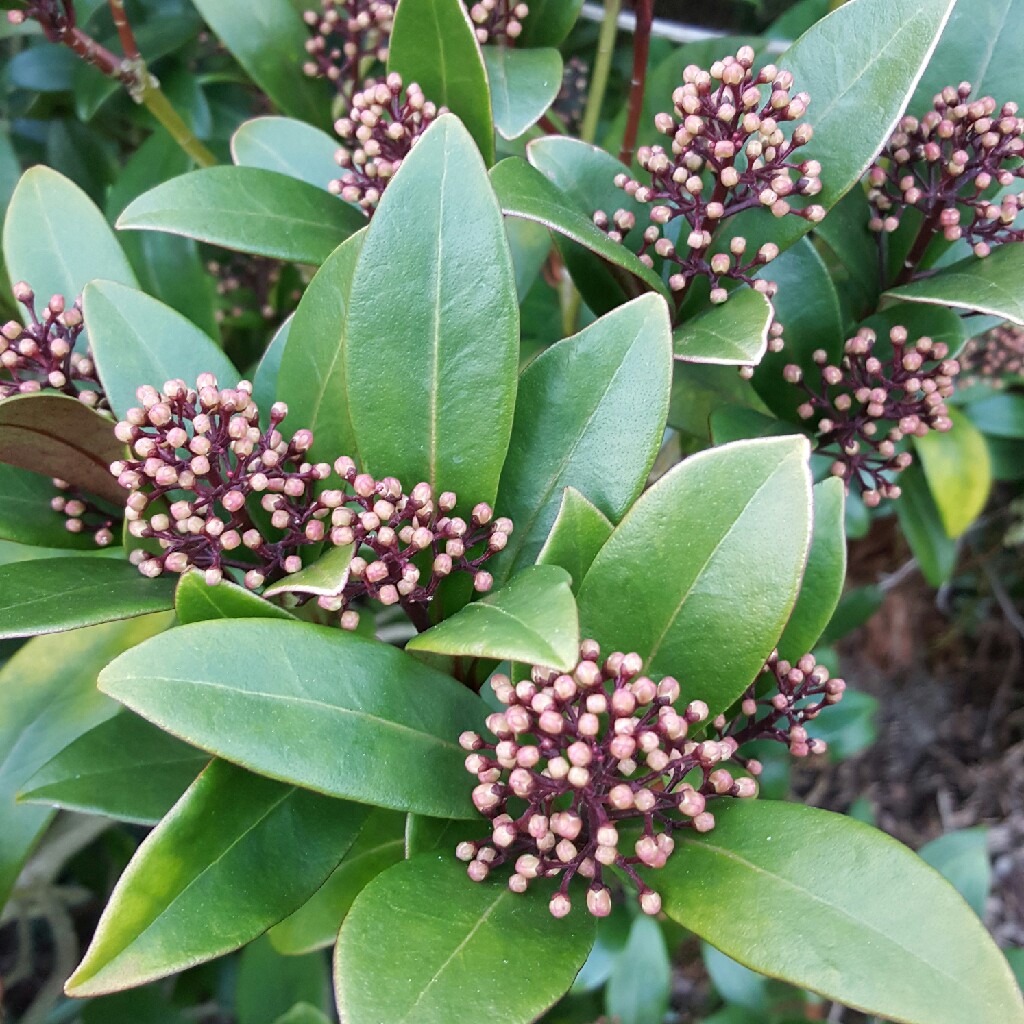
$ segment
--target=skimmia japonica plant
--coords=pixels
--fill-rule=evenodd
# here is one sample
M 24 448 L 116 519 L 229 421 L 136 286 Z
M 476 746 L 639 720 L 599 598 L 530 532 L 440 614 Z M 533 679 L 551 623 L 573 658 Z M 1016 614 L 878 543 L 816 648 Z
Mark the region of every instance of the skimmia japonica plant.
M 651 44 L 652 0 L 635 0 L 636 32 L 618 38 L 627 83 L 612 73 L 618 3 L 607 3 L 599 45 L 580 22 L 581 0 L 326 0 L 311 7 L 275 0 L 160 0 L 134 5 L 12 2 L 12 143 L 0 134 L 5 289 L 0 334 L 0 751 L 0 892 L 23 964 L 43 931 L 53 976 L 40 986 L 22 969 L 6 985 L 34 1024 L 68 995 L 86 1023 L 214 1011 L 235 983 L 238 1024 L 373 1024 L 665 1019 L 669 998 L 667 939 L 679 925 L 725 962 L 785 981 L 800 1020 L 810 993 L 877 1018 L 923 1024 L 1024 1023 L 1024 1003 L 1003 954 L 957 890 L 908 848 L 854 818 L 786 799 L 789 764 L 825 761 L 859 697 L 834 661 L 848 537 L 894 512 L 929 583 L 949 580 L 961 538 L 1023 455 L 1024 220 L 1021 195 L 1024 8 L 998 0 L 854 0 L 765 38 Z M 80 868 L 98 848 L 115 873 Z M 52 106 L 48 163 L 35 166 Z

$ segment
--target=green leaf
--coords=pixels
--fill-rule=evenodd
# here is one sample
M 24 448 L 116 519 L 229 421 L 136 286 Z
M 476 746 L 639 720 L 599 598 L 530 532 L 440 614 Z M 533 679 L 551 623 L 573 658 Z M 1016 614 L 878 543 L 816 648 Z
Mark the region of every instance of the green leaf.
M 745 288 L 735 291 L 726 303 L 713 307 L 702 315 L 681 325 L 673 334 L 673 349 L 675 358 L 688 362 L 709 363 L 729 365 L 755 365 L 761 361 L 767 349 L 768 330 L 772 322 L 774 312 L 772 304 L 765 296 L 752 288 Z
M 428 100 L 446 107 L 462 121 L 489 166 L 494 160 L 494 133 L 491 118 L 491 102 L 486 70 L 472 22 L 460 0 L 403 0 L 396 13 L 389 44 L 388 71 L 400 73 L 405 83 L 418 82 Z
M 517 43 L 525 47 L 558 46 L 565 40 L 577 20 L 584 0 L 534 0 L 529 6 L 529 14 L 523 21 L 523 31 Z
M 448 853 L 424 854 L 386 870 L 361 892 L 341 928 L 335 959 L 335 984 L 339 1015 L 349 1024 L 473 1024 L 483 1021 L 523 1024 L 534 1020 L 568 989 L 594 941 L 594 919 L 580 911 L 558 921 L 547 908 L 551 886 L 539 886 L 519 896 L 500 883 L 475 884 L 467 879 L 463 866 Z
M 114 623 L 34 640 L 20 648 L 0 670 L 0 906 L 7 901 L 24 861 L 55 813 L 49 808 L 15 804 L 15 794 L 42 765 L 81 735 L 116 712 L 116 705 L 97 691 L 95 683 L 99 670 L 118 654 L 164 627 L 166 620 L 161 616 L 125 623 Z
M 701 943 L 701 953 L 703 961 L 715 990 L 727 1004 L 744 1008 L 758 1014 L 758 1020 L 771 1009 L 770 987 L 786 990 L 786 986 L 780 985 L 746 968 L 707 943 Z
M 959 0 L 956 5 L 915 93 L 908 112 L 920 116 L 931 108 L 933 96 L 946 86 L 966 80 L 973 84 L 973 97 L 991 95 L 1001 104 L 1019 95 L 1019 70 L 1024 63 L 1024 2 L 1020 0 Z
M 83 309 L 89 325 L 90 342 L 99 375 L 113 410 L 120 417 L 137 404 L 136 391 L 139 386 L 148 384 L 160 389 L 165 381 L 178 378 L 193 386 L 199 375 L 205 372 L 214 373 L 223 387 L 233 387 L 240 377 L 228 358 L 212 338 L 172 308 L 138 290 L 108 281 L 96 281 L 87 286 L 83 300 Z
M 329 997 L 329 980 L 327 959 L 321 955 L 283 957 L 275 951 L 267 938 L 262 937 L 245 948 L 241 956 L 235 993 L 236 1017 L 238 1024 L 273 1024 L 282 1013 L 289 1012 L 296 1002 L 302 1002 L 313 1006 L 326 1008 Z
M 646 916 L 638 916 L 633 922 L 626 947 L 618 958 L 609 979 L 605 993 L 605 1007 L 608 1015 L 620 1024 L 661 1024 L 668 1010 L 671 984 L 671 963 L 662 930 L 655 920 Z
M 351 420 L 363 469 L 376 476 L 393 475 L 409 485 L 425 480 L 437 489 L 455 491 L 466 508 L 494 499 L 511 432 L 516 386 L 519 320 L 513 271 L 500 210 L 470 136 L 454 116 L 440 117 L 423 135 L 392 180 L 367 231 L 351 287 L 345 353 Z M 419 0 L 403 1 L 403 9 L 416 11 Z
M 852 307 L 848 312 L 855 321 L 876 306 L 880 289 L 879 268 L 878 235 L 869 230 L 870 208 L 864 188 L 853 188 L 832 208 L 828 216 L 814 228 L 814 239 L 824 242 L 842 268 L 831 283 L 841 296 L 845 292 Z
M 269 938 L 275 949 L 286 955 L 298 955 L 333 945 L 342 922 L 357 896 L 368 883 L 383 871 L 405 858 L 406 816 L 393 811 L 374 809 L 367 817 L 357 839 L 336 869 L 319 890 L 302 907 L 270 929 Z
M 57 494 L 51 479 L 34 472 L 0 463 L 0 538 L 22 544 L 56 548 L 79 549 L 96 549 L 92 537 L 88 532 L 74 534 L 65 528 L 66 517 L 53 510 L 49 503 Z
M 563 492 L 560 507 L 547 538 L 537 557 L 538 564 L 558 565 L 570 573 L 573 593 L 577 593 L 594 559 L 613 532 L 613 525 L 604 514 L 583 495 L 572 487 L 566 487 Z
M 357 835 L 367 809 L 253 775 L 223 761 L 213 761 L 141 845 L 112 892 L 85 957 L 65 986 L 68 993 L 80 997 L 112 992 L 160 978 L 224 954 L 247 943 L 302 904 L 323 883 Z
M 269 776 L 333 796 L 440 817 L 474 817 L 458 737 L 463 730 L 480 728 L 486 706 L 467 689 L 395 648 L 342 631 L 298 622 L 237 620 L 186 625 L 108 667 L 101 677 L 100 688 L 143 716 L 190 743 Z M 271 716 L 275 726 L 271 733 L 264 726 Z
M 62 479 L 116 505 L 121 505 L 125 499 L 124 492 L 110 472 L 110 463 L 124 456 L 124 446 L 114 437 L 112 420 L 72 397 L 50 392 L 39 392 L 11 397 L 0 402 L 0 463 Z
M 278 1018 L 275 1024 L 330 1024 L 328 1018 L 317 1008 L 307 1003 L 298 1003 L 287 1013 Z
M 277 396 L 279 370 L 294 318 L 294 314 L 290 314 L 282 323 L 267 346 L 253 376 L 253 398 L 261 412 L 261 425 L 266 426 L 269 421 L 269 411 Z
M 180 623 L 186 624 L 222 618 L 259 618 L 293 620 L 293 616 L 282 608 L 229 581 L 223 581 L 214 587 L 206 584 L 203 574 L 195 570 L 188 570 L 180 579 L 175 592 L 175 612 Z
M 464 607 L 453 616 L 413 638 L 406 646 L 406 650 L 515 661 L 548 666 L 564 672 L 571 671 L 578 662 L 580 637 L 576 605 L 570 587 L 570 576 L 565 570 L 553 565 L 534 565 L 521 571 L 504 587 Z
M 338 245 L 365 224 L 365 218 L 359 211 L 323 190 L 289 176 L 261 168 L 224 166 L 197 170 L 165 182 L 134 200 L 121 214 L 116 224 L 119 229 L 154 229 L 184 236 L 242 252 L 317 265 L 323 262 Z
M 896 511 L 901 530 L 906 538 L 927 582 L 933 587 L 939 587 L 950 579 L 956 566 L 958 546 L 945 532 L 936 503 L 922 469 L 917 465 L 912 465 L 900 474 L 901 497 L 896 503 Z
M 840 479 L 832 477 L 813 487 L 814 516 L 811 547 L 798 598 L 779 644 L 781 656 L 793 662 L 811 651 L 828 625 L 841 597 L 845 580 L 847 549 L 845 531 L 845 485 Z
M 550 532 L 567 485 L 575 488 L 612 521 L 619 521 L 643 487 L 663 437 L 669 403 L 672 367 L 670 327 L 665 302 L 650 294 L 611 312 L 573 337 L 557 342 L 528 365 L 521 377 L 508 456 L 502 471 L 497 507 L 516 524 L 505 551 L 495 560 L 495 579 L 502 580 L 516 570 L 535 561 Z
M 1024 327 L 1024 295 L 1020 283 L 1024 276 L 1024 242 L 1005 243 L 995 248 L 990 255 L 982 259 L 972 256 L 938 271 L 934 275 L 890 290 L 887 295 L 906 301 L 942 305 L 994 315 Z
M 144 577 L 126 561 L 76 556 L 22 562 L 0 567 L 0 638 L 26 636 L 67 630 L 167 610 L 172 607 L 173 582 L 169 580 L 152 580 Z
M 1013 439 L 1024 439 L 1024 396 L 1017 394 L 995 394 L 990 397 L 968 403 L 965 411 L 971 422 L 986 436 Z
M 305 48 L 309 35 L 298 8 L 287 0 L 261 0 L 257 6 L 245 0 L 192 0 L 195 6 L 206 22 L 252 79 L 282 111 L 289 115 L 325 128 L 330 124 L 328 92 L 324 82 L 311 79 L 304 74 L 303 66 L 308 58 Z
M 914 439 L 914 445 L 947 536 L 956 538 L 963 534 L 985 507 L 992 485 L 991 462 L 984 437 L 968 418 L 958 411 L 950 409 L 949 414 L 954 426 L 947 432 L 932 431 L 924 437 Z
M 81 1005 L 81 1024 L 138 1024 L 143 1021 L 147 1024 L 186 1024 L 186 1018 L 172 1005 L 170 992 L 163 985 L 156 984 L 88 1001 Z M 59 1009 L 52 1012 L 59 1014 Z
M 983 917 L 987 898 L 991 889 L 992 871 L 988 850 L 988 828 L 969 828 L 948 833 L 928 843 L 918 851 L 921 858 L 937 870 L 956 888 L 979 917 Z
M 66 747 L 24 783 L 18 797 L 19 801 L 108 816 L 122 821 L 155 824 L 167 813 L 210 760 L 208 755 L 179 741 L 130 712 L 122 712 L 96 726 Z
M 517 294 L 521 306 L 529 295 L 540 274 L 551 250 L 551 236 L 543 225 L 531 221 L 509 218 L 504 222 L 514 268 Z M 520 357 L 525 360 L 526 354 L 524 350 Z M 524 324 L 523 334 L 528 330 Z
M 485 46 L 482 51 L 490 86 L 494 123 L 499 134 L 506 140 L 516 139 L 540 119 L 554 101 L 562 85 L 562 59 L 557 49 L 513 49 L 503 46 Z
M 806 438 L 789 437 L 738 442 L 691 456 L 664 476 L 638 500 L 597 556 L 580 589 L 579 602 L 582 636 L 595 638 L 605 650 L 636 651 L 643 657 L 647 673 L 677 675 L 690 697 L 706 700 L 713 716 L 725 709 L 751 682 L 778 641 L 795 602 L 810 543 L 811 489 Z
M 854 691 L 848 688 L 841 703 L 816 719 L 808 730 L 811 736 L 825 741 L 828 746 L 828 755 L 831 763 L 837 763 L 863 752 L 873 746 L 877 739 L 878 700 L 870 695 Z
M 96 277 L 103 277 L 133 286 L 137 283 L 129 263 L 101 213 L 81 189 L 58 173 L 44 166 L 34 166 L 23 175 L 11 199 L 3 229 L 3 257 L 11 283 L 26 280 L 44 305 L 55 292 L 64 295 L 69 304 L 80 294 L 86 283 Z
M 1024 1006 L 1004 958 L 985 929 L 954 889 L 905 847 L 883 833 L 844 816 L 798 805 L 759 800 L 716 803 L 716 828 L 703 836 L 679 836 L 675 854 L 663 869 L 648 876 L 661 893 L 666 914 L 741 963 L 761 973 L 783 979 L 851 1007 L 908 1024 L 976 1024 L 979 1020 L 1024 1021 Z
M 332 461 L 343 453 L 355 458 L 357 454 L 349 407 L 349 394 L 346 369 L 347 321 L 350 309 L 349 301 L 356 264 L 366 237 L 365 229 L 354 235 L 331 254 L 314 276 L 298 304 L 281 358 L 277 381 L 277 398 L 287 404 L 292 418 L 312 431 L 314 438 L 310 459 Z
M 334 157 L 339 147 L 338 142 L 325 132 L 301 121 L 283 117 L 264 116 L 245 121 L 235 132 L 231 139 L 232 159 L 236 165 L 260 168 L 281 173 L 305 182 L 320 189 L 326 189 L 329 182 L 339 177 L 340 169 Z
M 287 576 L 279 582 L 265 591 L 263 596 L 268 598 L 282 593 L 298 593 L 317 596 L 340 596 L 349 578 L 349 567 L 356 548 L 351 544 L 342 546 L 332 546 L 317 560 L 303 569 Z

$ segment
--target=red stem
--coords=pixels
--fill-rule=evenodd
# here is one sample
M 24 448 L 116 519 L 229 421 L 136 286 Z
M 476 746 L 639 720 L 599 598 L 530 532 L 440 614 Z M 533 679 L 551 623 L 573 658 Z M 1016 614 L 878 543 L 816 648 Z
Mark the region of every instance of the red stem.
M 138 60 L 140 54 L 135 37 L 124 8 L 124 0 L 109 0 L 109 5 L 115 27 L 117 31 L 125 58 L 132 61 Z
M 636 23 L 634 35 L 633 64 L 629 100 L 627 122 L 619 158 L 627 167 L 631 166 L 635 150 L 646 85 L 646 80 L 653 15 L 653 0 L 633 0 L 636 17 Z

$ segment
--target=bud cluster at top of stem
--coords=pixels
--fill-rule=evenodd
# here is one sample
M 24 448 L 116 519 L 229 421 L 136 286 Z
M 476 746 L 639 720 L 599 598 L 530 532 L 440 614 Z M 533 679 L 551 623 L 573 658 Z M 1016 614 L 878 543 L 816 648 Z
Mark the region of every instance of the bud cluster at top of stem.
M 1024 329 L 1008 322 L 969 340 L 958 358 L 964 370 L 960 379 L 965 388 L 981 381 L 996 389 L 1005 388 L 1008 378 L 1021 377 L 1024 373 Z
M 412 82 L 404 90 L 401 75 L 392 72 L 384 83 L 371 83 L 364 91 L 354 95 L 350 114 L 336 121 L 335 129 L 345 144 L 336 153 L 336 160 L 343 169 L 341 177 L 329 183 L 328 189 L 350 203 L 359 205 L 368 216 L 372 216 L 385 189 L 407 155 L 433 121 L 448 110 L 427 100 L 417 84 Z
M 65 528 L 69 533 L 79 534 L 87 531 L 92 533 L 92 537 L 97 546 L 106 547 L 113 543 L 114 537 L 113 528 L 118 521 L 103 508 L 93 498 L 70 483 L 58 478 L 53 478 L 52 482 L 58 493 L 50 502 L 51 508 L 65 517 Z
M 722 303 L 729 297 L 722 279 L 740 280 L 770 295 L 775 290 L 770 282 L 752 277 L 758 269 L 776 258 L 780 249 L 772 242 L 749 254 L 743 236 L 732 237 L 727 250 L 711 254 L 715 236 L 724 221 L 748 209 L 765 208 L 778 218 L 792 214 L 818 223 L 825 215 L 824 207 L 814 204 L 799 209 L 793 205 L 794 198 L 815 196 L 821 189 L 819 162 L 795 160 L 794 154 L 813 137 L 810 124 L 799 124 L 787 139 L 781 124 L 801 118 L 811 100 L 806 93 L 790 94 L 793 74 L 770 65 L 753 72 L 754 50 L 748 46 L 716 63 L 707 71 L 690 64 L 684 71 L 682 85 L 673 92 L 673 111 L 656 115 L 656 129 L 671 140 L 670 146 L 641 147 L 636 158 L 651 179 L 647 185 L 622 172 L 614 183 L 640 204 L 651 207 L 638 255 L 650 267 L 656 255 L 675 266 L 668 285 L 681 298 L 695 277 L 706 276 L 711 282 L 711 302 Z M 594 213 L 594 223 L 620 243 L 636 225 L 633 213 L 621 208 L 610 216 L 602 210 Z
M 527 3 L 515 0 L 477 0 L 469 3 L 469 14 L 474 26 L 476 36 L 480 44 L 508 44 L 518 38 L 522 31 L 522 21 L 529 15 L 529 8 Z
M 905 265 L 905 273 L 913 273 L 933 236 L 941 232 L 947 241 L 965 240 L 979 258 L 989 255 L 992 245 L 1024 240 L 1024 230 L 1012 228 L 1024 202 L 1024 191 L 1008 192 L 1009 187 L 1024 177 L 1024 119 L 1017 116 L 1017 103 L 1005 103 L 1000 107 L 991 96 L 971 101 L 972 84 L 964 81 L 957 86 L 948 86 L 934 97 L 933 109 L 920 119 L 904 116 L 868 174 L 868 197 L 874 212 L 868 226 L 877 233 L 895 232 L 907 208 L 915 208 L 925 217 Z
M 802 389 L 807 399 L 797 409 L 802 419 L 815 421 L 817 452 L 834 456 L 832 474 L 859 488 L 866 505 L 876 507 L 883 498 L 898 498 L 901 489 L 889 479 L 912 462 L 910 453 L 896 448 L 906 436 L 923 436 L 932 430 L 947 431 L 952 427 L 945 401 L 954 391 L 954 377 L 961 371 L 958 361 L 948 358 L 948 345 L 924 336 L 910 345 L 906 328 L 897 325 L 888 333 L 893 355 L 884 360 L 875 355 L 876 334 L 864 327 L 845 343 L 844 355 L 838 366 L 829 363 L 825 350 L 816 351 L 813 358 L 819 369 L 819 380 L 813 387 L 796 364 L 785 366 L 784 379 Z
M 478 781 L 472 796 L 476 808 L 492 822 L 490 841 L 461 843 L 456 851 L 472 881 L 483 881 L 497 866 L 512 864 L 509 889 L 523 893 L 535 879 L 560 877 L 560 885 L 550 903 L 551 913 L 559 918 L 570 912 L 569 886 L 576 875 L 588 880 L 586 903 L 591 914 L 604 917 L 611 911 L 611 895 L 603 877 L 605 868 L 618 868 L 636 885 L 642 910 L 658 914 L 662 900 L 638 874 L 638 867 L 661 868 L 675 849 L 673 833 L 680 828 L 705 833 L 715 826 L 709 807 L 714 799 L 754 797 L 760 765 L 737 754 L 741 744 L 756 738 L 779 738 L 782 718 L 791 720 L 787 736 L 791 751 L 800 756 L 825 750 L 823 742 L 808 739 L 802 724 L 821 709 L 812 699 L 825 693 L 825 703 L 836 703 L 844 685 L 804 658 L 795 670 L 773 655 L 765 670 L 777 670 L 778 691 L 768 713 L 757 721 L 750 694 L 744 695 L 742 729 L 716 718 L 717 736 L 701 739 L 693 735 L 709 717 L 707 704 L 695 699 L 676 711 L 682 688 L 669 675 L 657 682 L 642 674 L 643 662 L 639 654 L 615 652 L 602 661 L 597 642 L 584 640 L 577 666 L 567 674 L 537 665 L 529 678 L 514 685 L 506 675 L 494 674 L 490 686 L 506 709 L 486 719 L 493 743 L 472 732 L 463 733 L 459 742 L 467 752 L 466 768 Z
M 90 407 L 103 408 L 106 404 L 105 396 L 98 379 L 94 362 L 89 354 L 75 351 L 76 344 L 83 330 L 83 321 L 80 298 L 68 307 L 63 295 L 53 295 L 41 313 L 36 308 L 36 295 L 26 282 L 19 282 L 13 286 L 14 297 L 27 310 L 29 322 L 25 327 L 13 319 L 0 327 L 0 398 L 46 390 L 55 390 L 78 399 Z

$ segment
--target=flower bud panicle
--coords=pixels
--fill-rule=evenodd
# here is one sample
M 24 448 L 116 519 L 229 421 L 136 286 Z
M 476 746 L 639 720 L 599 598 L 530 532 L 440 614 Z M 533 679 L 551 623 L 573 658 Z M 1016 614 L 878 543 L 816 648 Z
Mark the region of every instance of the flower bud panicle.
M 519 37 L 522 32 L 522 22 L 529 12 L 528 4 L 520 0 L 465 0 L 477 38 L 481 45 L 507 44 Z
M 320 0 L 320 7 L 306 10 L 303 17 L 310 34 L 305 47 L 308 57 L 303 69 L 306 76 L 325 79 L 332 84 L 348 110 L 363 80 L 364 67 L 368 60 L 386 64 L 396 4 L 396 0 Z
M 992 329 L 968 341 L 958 358 L 963 368 L 961 379 L 964 388 L 982 381 L 997 390 L 1004 389 L 1009 379 L 1024 376 L 1024 328 L 1008 323 Z

